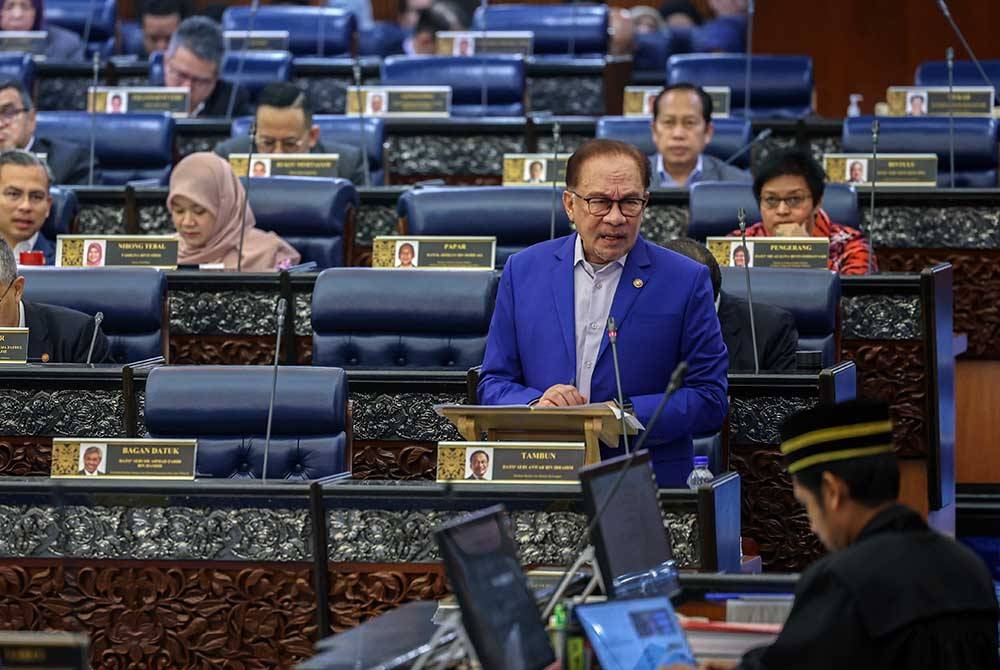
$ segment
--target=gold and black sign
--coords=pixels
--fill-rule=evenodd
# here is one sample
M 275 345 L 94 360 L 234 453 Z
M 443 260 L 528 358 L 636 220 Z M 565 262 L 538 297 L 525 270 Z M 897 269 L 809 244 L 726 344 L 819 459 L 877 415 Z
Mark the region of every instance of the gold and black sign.
M 708 248 L 721 266 L 736 267 L 764 267 L 794 269 L 827 269 L 829 256 L 829 239 L 821 237 L 758 237 L 748 238 L 745 247 L 740 237 L 710 237 L 706 240 Z
M 81 235 L 58 235 L 57 240 L 55 265 L 62 267 L 149 267 L 163 269 L 177 269 L 178 239 L 175 235 L 109 235 L 103 236 Z
M 168 112 L 177 117 L 187 116 L 189 108 L 189 89 L 181 87 L 88 87 L 88 111 L 109 114 Z
M 6 51 L 27 53 L 39 55 L 44 55 L 47 48 L 47 31 L 0 31 L 0 51 Z
M 241 51 L 245 49 L 253 51 L 287 51 L 289 44 L 289 31 L 249 31 L 231 30 L 223 33 L 227 51 Z
M 993 87 L 981 86 L 977 87 L 961 86 L 953 87 L 950 94 L 948 87 L 921 87 L 900 86 L 887 88 L 886 101 L 890 116 L 947 116 L 951 113 L 957 116 L 992 116 L 995 103 L 995 91 Z
M 533 47 L 533 31 L 441 31 L 435 34 L 435 47 L 437 55 L 470 56 L 476 54 L 510 54 L 531 55 Z
M 657 97 L 662 90 L 663 86 L 626 86 L 624 90 L 623 116 L 653 116 L 653 106 Z M 712 117 L 728 117 L 730 113 L 731 101 L 731 89 L 727 87 L 702 87 L 714 103 Z
M 346 115 L 356 115 L 386 117 L 448 117 L 450 113 L 452 91 L 450 86 L 384 86 L 376 87 L 364 86 L 359 88 L 355 87 L 348 88 Z
M 43 669 L 54 670 L 86 670 L 90 667 L 88 650 L 89 640 L 86 635 L 62 632 L 46 631 L 0 631 L 0 668 L 15 670 Z
M 9 328 L 0 328 L 0 364 L 24 364 L 27 360 L 27 356 L 29 336 L 29 328 L 11 327 Z
M 373 242 L 372 266 L 378 268 L 392 268 L 404 270 L 414 269 L 493 270 L 495 265 L 496 238 L 483 236 L 455 237 L 435 236 L 378 236 Z
M 479 484 L 488 483 L 524 483 L 578 484 L 577 471 L 584 465 L 585 453 L 584 442 L 441 442 L 438 446 L 438 460 L 437 482 L 461 481 Z
M 58 478 L 98 477 L 126 479 L 159 479 L 192 480 L 195 476 L 197 441 L 184 439 L 57 438 L 53 440 L 51 477 Z
M 565 169 L 569 154 L 561 154 L 524 153 L 520 154 L 503 154 L 503 186 L 527 186 L 550 185 L 554 182 L 561 185 L 565 183 Z
M 879 186 L 905 187 L 933 187 L 937 186 L 938 166 L 937 154 L 878 154 L 875 166 L 877 170 L 873 169 L 873 156 L 869 154 L 854 154 L 832 153 L 824 155 L 823 161 L 824 169 L 830 182 L 867 186 L 871 184 L 873 176 Z
M 337 177 L 338 154 L 264 154 L 254 153 L 251 161 L 249 154 L 230 154 L 229 161 L 235 173 L 241 177 L 273 177 L 282 176 L 305 177 L 321 177 L 332 178 Z

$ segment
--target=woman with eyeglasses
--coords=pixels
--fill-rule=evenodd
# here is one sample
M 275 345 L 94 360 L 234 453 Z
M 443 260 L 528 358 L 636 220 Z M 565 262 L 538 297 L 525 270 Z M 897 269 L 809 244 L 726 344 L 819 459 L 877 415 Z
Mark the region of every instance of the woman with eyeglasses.
M 43 0 L 4 0 L 0 6 L 0 31 L 47 31 L 45 56 L 51 60 L 80 61 L 84 59 L 84 45 L 80 37 L 74 32 L 45 22 Z
M 746 237 L 827 237 L 830 242 L 828 268 L 843 275 L 862 275 L 877 271 L 876 260 L 866 239 L 860 231 L 849 226 L 832 222 L 822 206 L 826 175 L 823 169 L 809 153 L 796 149 L 774 152 L 758 167 L 753 187 L 763 220 L 747 228 Z M 740 230 L 734 230 L 729 236 L 740 236 Z

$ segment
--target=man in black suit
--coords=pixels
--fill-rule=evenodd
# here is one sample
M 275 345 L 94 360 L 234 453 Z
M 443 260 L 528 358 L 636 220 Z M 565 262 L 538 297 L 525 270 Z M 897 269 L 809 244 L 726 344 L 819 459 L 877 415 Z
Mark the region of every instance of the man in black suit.
M 290 153 L 321 153 L 338 154 L 337 176 L 350 180 L 356 185 L 365 185 L 365 176 L 361 150 L 353 146 L 333 141 L 320 141 L 320 127 L 313 124 L 312 106 L 306 94 L 292 83 L 277 82 L 265 86 L 260 92 L 256 114 L 256 146 L 253 153 L 273 154 Z M 223 141 L 215 147 L 215 153 L 227 159 L 230 154 L 250 154 L 250 138 L 242 136 Z
M 164 84 L 169 87 L 187 87 L 190 91 L 190 117 L 227 117 L 229 104 L 233 89 L 232 85 L 220 79 L 221 64 L 224 51 L 224 42 L 222 30 L 216 22 L 204 16 L 193 16 L 183 20 L 171 38 L 164 56 Z M 235 97 L 232 116 L 248 115 L 251 111 L 249 97 L 245 88 L 239 88 Z
M 665 247 L 699 262 L 709 268 L 723 339 L 728 351 L 730 372 L 754 371 L 753 343 L 749 321 L 749 305 L 747 301 L 721 291 L 721 271 L 716 260 L 705 246 L 689 238 L 680 238 L 668 242 Z M 754 307 L 754 320 L 757 332 L 759 366 L 762 372 L 793 372 L 796 368 L 796 356 L 798 336 L 793 317 L 789 312 L 771 305 L 755 302 Z
M 99 476 L 103 474 L 100 467 L 103 457 L 102 450 L 96 446 L 89 446 L 85 451 L 83 457 L 83 463 L 84 467 L 78 471 L 78 475 L 83 476 Z
M 80 312 L 59 306 L 22 301 L 26 278 L 17 275 L 17 269 L 12 249 L 0 239 L 0 327 L 25 327 L 29 328 L 28 359 L 34 361 L 57 363 L 85 363 L 95 327 L 94 318 Z M 91 363 L 109 362 L 109 343 L 98 327 Z
M 35 136 L 36 124 L 36 111 L 31 96 L 20 81 L 15 79 L 8 79 L 0 82 L 0 151 L 19 149 L 45 155 L 45 159 L 52 173 L 52 184 L 87 184 L 89 176 L 89 149 L 82 144 Z

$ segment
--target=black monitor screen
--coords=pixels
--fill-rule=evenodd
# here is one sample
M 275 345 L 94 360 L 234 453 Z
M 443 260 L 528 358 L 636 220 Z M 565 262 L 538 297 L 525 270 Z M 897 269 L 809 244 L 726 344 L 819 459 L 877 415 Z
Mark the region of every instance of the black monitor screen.
M 435 531 L 446 571 L 461 608 L 464 625 L 484 670 L 534 670 L 543 668 L 554 662 L 555 658 L 535 600 L 528 588 L 527 581 L 520 565 L 506 514 L 502 506 L 495 506 L 444 525 Z

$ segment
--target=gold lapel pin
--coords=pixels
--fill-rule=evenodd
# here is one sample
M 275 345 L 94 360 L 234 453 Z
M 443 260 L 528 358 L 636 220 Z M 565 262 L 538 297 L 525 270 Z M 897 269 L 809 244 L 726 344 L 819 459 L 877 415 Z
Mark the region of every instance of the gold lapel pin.
M 634 287 L 638 289 L 643 287 L 644 283 L 642 279 L 638 278 L 637 278 L 632 281 Z
M 47 353 L 43 353 L 41 357 L 41 363 L 45 363 L 49 362 L 50 358 L 49 354 Z

